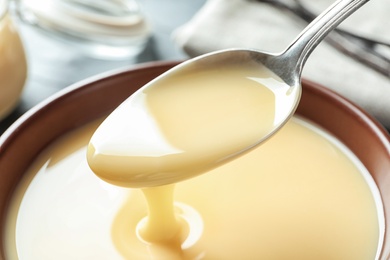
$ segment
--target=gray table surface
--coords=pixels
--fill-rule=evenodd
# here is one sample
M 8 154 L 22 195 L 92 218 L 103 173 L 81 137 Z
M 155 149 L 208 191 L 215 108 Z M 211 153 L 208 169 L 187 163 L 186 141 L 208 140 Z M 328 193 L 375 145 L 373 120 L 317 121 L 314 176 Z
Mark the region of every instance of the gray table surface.
M 33 27 L 15 19 L 18 25 L 20 34 L 25 47 L 29 68 L 27 81 L 18 107 L 7 117 L 0 122 L 0 134 L 4 132 L 9 126 L 23 114 L 37 104 L 60 90 L 79 81 L 103 72 L 151 61 L 164 60 L 179 60 L 187 58 L 174 43 L 171 38 L 171 34 L 175 29 L 189 20 L 199 9 L 204 4 L 205 0 L 139 0 L 145 15 L 152 27 L 152 35 L 144 51 L 136 57 L 119 61 L 94 59 L 83 54 L 48 34 L 45 34 Z

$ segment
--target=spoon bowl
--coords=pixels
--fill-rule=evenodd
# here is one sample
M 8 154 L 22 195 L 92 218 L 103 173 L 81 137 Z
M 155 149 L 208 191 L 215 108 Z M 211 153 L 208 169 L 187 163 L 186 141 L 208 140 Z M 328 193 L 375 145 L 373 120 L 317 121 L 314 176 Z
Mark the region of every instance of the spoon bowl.
M 245 153 L 268 139 L 292 116 L 299 102 L 301 93 L 301 75 L 303 67 L 309 55 L 325 36 L 342 21 L 369 0 L 341 0 L 334 3 L 311 23 L 284 52 L 277 54 L 264 53 L 256 50 L 236 49 L 220 51 L 204 55 L 185 62 L 170 70 L 144 86 L 125 101 L 105 120 L 92 137 L 88 151 L 88 163 L 97 176 L 110 183 L 121 186 L 141 188 L 171 184 L 203 173 Z

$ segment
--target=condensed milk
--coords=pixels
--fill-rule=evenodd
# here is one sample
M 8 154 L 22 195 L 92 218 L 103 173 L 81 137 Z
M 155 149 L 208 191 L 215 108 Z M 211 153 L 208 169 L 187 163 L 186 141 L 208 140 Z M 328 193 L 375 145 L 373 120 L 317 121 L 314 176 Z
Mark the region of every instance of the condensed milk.
M 241 157 L 198 177 L 177 183 L 173 196 L 176 217 L 183 220 L 183 236 L 171 243 L 148 243 L 140 239 L 137 230 L 149 212 L 142 190 L 123 188 L 111 185 L 97 178 L 88 166 L 85 155 L 90 138 L 97 127 L 96 123 L 83 128 L 63 138 L 43 153 L 33 166 L 16 193 L 8 218 L 6 235 L 6 259 L 217 259 L 375 259 L 383 234 L 383 215 L 378 192 L 369 174 L 351 152 L 339 142 L 313 124 L 294 118 L 270 140 Z
M 262 143 L 280 124 L 280 114 L 295 101 L 296 93 L 277 78 L 260 69 L 256 63 L 245 65 L 237 63 L 232 65 L 216 66 L 201 70 L 179 71 L 174 77 L 160 78 L 137 91 L 115 111 L 98 127 L 96 122 L 66 136 L 44 152 L 34 164 L 17 191 L 8 218 L 6 241 L 7 256 L 11 259 L 258 259 L 376 259 L 382 243 L 384 231 L 384 216 L 379 192 L 370 175 L 359 160 L 340 142 L 310 122 L 295 117 L 266 142 Z
M 180 67 L 166 77 L 162 76 L 140 89 L 119 106 L 99 127 L 91 139 L 88 155 L 88 162 L 93 171 L 102 179 L 113 184 L 128 187 L 150 187 L 174 183 L 203 173 L 233 159 L 261 142 L 279 127 L 299 97 L 299 88 L 290 87 L 275 75 L 256 62 L 240 62 L 225 64 L 220 61 Z

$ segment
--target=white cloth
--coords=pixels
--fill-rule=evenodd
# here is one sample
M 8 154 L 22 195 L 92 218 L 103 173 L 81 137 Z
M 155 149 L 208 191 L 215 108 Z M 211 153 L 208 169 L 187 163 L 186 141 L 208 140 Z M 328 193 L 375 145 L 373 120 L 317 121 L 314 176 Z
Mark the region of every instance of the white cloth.
M 260 2 L 244 0 L 208 0 L 199 12 L 186 24 L 176 30 L 173 34 L 174 41 L 191 57 L 212 51 L 226 48 L 243 47 L 254 48 L 271 52 L 282 52 L 296 37 L 306 25 L 297 18 L 289 13 Z M 359 105 L 371 114 L 388 129 L 390 129 L 390 79 L 370 69 L 339 52 L 324 42 L 317 47 L 309 58 L 304 68 L 303 77 L 310 80 L 321 84 L 332 89 Z M 390 21 L 388 17 L 390 13 L 390 0 L 373 0 L 362 7 L 339 26 L 369 37 L 386 41 L 390 43 Z M 302 1 L 309 9 L 319 13 L 332 4 L 333 0 L 306 0 Z

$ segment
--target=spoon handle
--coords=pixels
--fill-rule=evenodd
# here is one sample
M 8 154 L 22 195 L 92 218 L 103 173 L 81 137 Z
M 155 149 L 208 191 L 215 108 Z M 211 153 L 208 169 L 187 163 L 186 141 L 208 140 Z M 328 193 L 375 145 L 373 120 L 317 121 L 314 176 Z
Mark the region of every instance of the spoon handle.
M 330 45 L 343 54 L 349 57 L 375 71 L 387 77 L 390 77 L 390 43 L 375 39 L 369 38 L 359 34 L 341 29 L 335 28 L 325 39 Z M 260 3 L 267 4 L 280 9 L 284 11 L 288 11 L 308 24 L 315 19 L 316 15 L 300 0 L 250 0 Z
M 324 39 L 326 35 L 344 20 L 369 0 L 338 0 L 323 12 L 305 28 L 302 32 L 280 56 L 283 62 L 291 63 L 291 67 L 295 67 L 295 71 L 291 72 L 292 76 L 297 75 L 301 76 L 303 67 L 308 57 L 319 43 Z

